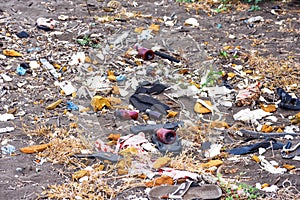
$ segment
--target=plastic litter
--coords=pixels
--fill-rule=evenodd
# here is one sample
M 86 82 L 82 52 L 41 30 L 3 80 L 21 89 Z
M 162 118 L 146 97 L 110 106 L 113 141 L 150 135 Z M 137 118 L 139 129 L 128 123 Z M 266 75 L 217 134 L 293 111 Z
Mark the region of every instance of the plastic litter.
M 243 21 L 247 24 L 251 24 L 256 22 L 260 22 L 264 21 L 264 18 L 260 16 L 255 16 L 257 17 L 252 17 L 246 20 Z
M 134 119 L 132 120 L 137 120 L 139 115 L 139 112 L 132 110 L 116 110 L 114 114 L 117 118 L 124 120 L 129 120 Z
M 163 114 L 159 112 L 150 110 L 151 109 L 147 109 L 146 112 L 150 119 L 155 120 L 161 120 L 163 116 Z
M 154 52 L 150 49 L 145 48 L 138 44 L 135 44 L 134 47 L 138 52 L 138 54 L 142 59 L 147 60 L 152 60 L 154 57 Z
M 67 102 L 67 109 L 75 111 L 80 109 L 79 108 L 78 105 L 77 105 L 72 102 Z
M 14 120 L 15 118 L 13 114 L 0 114 L 0 121 L 4 122 L 10 120 Z
M 61 75 L 61 74 L 57 72 L 53 65 L 49 63 L 46 59 L 42 58 L 41 57 L 40 61 L 45 68 L 57 79 L 62 76 Z
M 16 37 L 23 38 L 27 38 L 31 36 L 25 31 L 22 31 L 16 34 L 18 36 Z
M 161 129 L 155 130 L 156 134 L 158 140 L 166 144 L 171 144 L 175 142 L 176 138 L 176 133 L 175 131 L 163 128 L 159 128 Z
M 54 29 L 56 25 L 56 21 L 50 18 L 49 19 L 45 18 L 38 18 L 36 22 L 37 28 L 41 29 L 45 31 L 49 31 Z
M 284 144 L 279 142 L 274 139 L 271 139 L 269 138 L 261 142 L 254 144 L 241 147 L 234 148 L 230 150 L 229 149 L 229 153 L 236 155 L 240 155 L 257 152 L 259 149 L 260 148 L 272 148 L 274 150 L 282 149 L 284 145 Z
M 99 159 L 103 161 L 109 161 L 113 163 L 116 163 L 122 159 L 123 157 L 119 155 L 109 152 L 97 152 L 99 153 L 89 154 L 80 154 L 74 155 L 74 157 L 79 158 L 97 159 Z
M 252 112 L 249 108 L 245 108 L 247 109 L 242 110 L 237 113 L 233 115 L 234 120 L 238 120 L 242 121 L 247 122 L 257 123 L 257 120 L 262 119 L 262 118 L 273 114 L 265 111 L 261 109 L 252 110 Z
M 16 149 L 13 145 L 9 145 L 8 143 L 8 145 L 1 147 L 2 154 L 11 155 L 16 151 Z
M 280 98 L 281 102 L 279 103 L 279 107 L 292 110 L 300 110 L 300 102 L 299 98 L 292 98 L 292 96 L 286 92 L 281 88 L 277 88 L 277 92 Z
M 25 70 L 22 66 L 18 66 L 16 70 L 17 74 L 22 76 L 26 74 L 26 68 Z
M 5 128 L 0 128 L 0 134 L 3 133 L 11 132 L 15 130 L 15 128 L 13 127 L 3 127 Z

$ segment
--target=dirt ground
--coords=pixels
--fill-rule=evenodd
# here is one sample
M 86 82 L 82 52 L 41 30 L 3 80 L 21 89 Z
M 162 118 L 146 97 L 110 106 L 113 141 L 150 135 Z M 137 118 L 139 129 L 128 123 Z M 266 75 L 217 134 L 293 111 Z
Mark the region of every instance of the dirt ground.
M 63 80 L 70 80 L 76 88 L 84 88 L 84 82 L 106 73 L 109 68 L 119 74 L 126 73 L 140 81 L 153 81 L 158 80 L 169 85 L 190 82 L 199 83 L 207 70 L 224 71 L 225 73 L 236 72 L 232 64 L 246 66 L 243 71 L 252 70 L 252 74 L 239 75 L 228 81 L 221 78 L 217 81 L 217 85 L 226 84 L 236 88 L 239 81 L 256 73 L 263 76 L 260 80 L 262 86 L 275 91 L 277 87 L 286 87 L 296 84 L 293 92 L 300 98 L 300 63 L 300 8 L 298 3 L 272 1 L 260 4 L 261 10 L 249 13 L 250 4 L 240 4 L 229 8 L 228 12 L 216 13 L 211 10 L 219 5 L 209 3 L 185 4 L 170 0 L 154 1 L 117 1 L 112 7 L 110 1 L 82 0 L 57 0 L 53 1 L 1 0 L 0 9 L 0 44 L 1 52 L 5 49 L 14 49 L 22 53 L 24 57 L 12 57 L 0 58 L 0 74 L 8 74 L 14 80 L 0 82 L 0 114 L 11 112 L 16 116 L 14 120 L 0 122 L 0 128 L 15 127 L 14 132 L 0 134 L 1 147 L 11 143 L 18 150 L 12 155 L 0 154 L 0 199 L 48 199 L 42 192 L 47 186 L 65 183 L 71 180 L 73 172 L 81 168 L 68 168 L 66 163 L 56 164 L 37 160 L 36 154 L 25 154 L 19 151 L 20 147 L 48 142 L 50 133 L 55 134 L 56 129 L 70 129 L 70 123 L 77 123 L 77 129 L 70 132 L 76 136 L 83 135 L 89 146 L 93 146 L 98 137 L 104 140 L 111 133 L 116 131 L 124 136 L 136 122 L 123 122 L 115 121 L 112 112 L 96 112 L 90 111 L 84 114 L 78 111 L 70 111 L 66 114 L 66 106 L 60 106 L 53 110 L 47 110 L 46 106 L 61 98 L 64 105 L 69 101 L 85 107 L 90 107 L 91 96 L 87 93 L 76 97 L 61 95 L 59 87 L 55 86 L 55 80 L 46 70 L 38 69 L 21 76 L 15 72 L 20 63 L 36 60 L 43 57 L 68 68 L 63 75 Z M 300 188 L 300 181 L 299 161 L 281 158 L 280 150 L 268 151 L 265 155 L 267 159 L 277 161 L 281 167 L 283 164 L 294 165 L 295 169 L 283 174 L 271 174 L 262 169 L 259 164 L 252 160 L 252 154 L 245 155 L 238 159 L 231 155 L 222 157 L 223 163 L 217 170 L 225 179 L 239 181 L 254 186 L 258 182 L 278 185 L 282 192 L 267 195 L 263 198 L 276 199 L 300 199 L 300 193 L 287 193 L 282 183 L 287 180 L 296 188 Z M 235 121 L 232 116 L 240 110 L 247 108 L 256 109 L 261 102 L 257 100 L 248 105 L 227 107 L 218 107 L 222 113 L 221 119 L 227 122 L 230 127 L 229 131 L 211 130 L 202 133 L 208 141 L 216 142 L 215 136 L 225 138 L 222 144 L 228 148 L 244 144 L 244 138 L 230 135 L 236 128 L 255 129 L 254 124 Z M 181 66 L 157 57 L 151 61 L 144 62 L 142 68 L 130 68 L 118 65 L 118 61 L 122 62 L 128 58 L 127 51 L 138 42 L 148 48 L 157 47 L 181 60 Z M 189 120 L 206 128 L 205 122 L 194 111 L 195 98 L 188 95 L 175 100 L 174 110 L 183 113 L 173 120 Z M 279 119 L 271 125 L 277 129 L 292 125 L 288 117 L 296 115 L 299 111 L 287 110 L 279 108 L 272 114 Z M 46 32 L 36 28 L 36 21 L 38 17 L 52 18 L 59 22 L 53 31 Z M 93 65 L 72 66 L 69 63 L 73 54 L 82 51 L 94 61 Z M 143 187 L 137 187 L 117 195 L 112 195 L 112 199 L 129 199 L 130 195 L 146 198 Z M 159 31 L 152 31 L 151 38 L 140 41 L 136 28 L 142 27 L 147 28 L 152 24 L 160 24 Z M 100 45 L 100 49 L 79 45 L 76 41 L 79 37 L 95 34 L 96 43 Z M 260 16 L 265 20 L 252 25 L 246 24 L 244 20 L 254 16 Z M 196 18 L 199 24 L 195 27 L 184 25 L 187 18 Z M 165 26 L 163 16 L 173 18 L 175 25 L 171 27 Z M 16 37 L 16 33 L 25 30 L 31 37 L 22 39 Z M 270 102 L 276 102 L 279 97 L 275 95 L 261 95 Z M 156 73 L 149 75 L 143 73 L 152 66 Z M 129 95 L 121 98 L 124 105 L 129 105 Z M 281 8 L 275 15 L 271 9 L 279 5 Z M 218 117 L 209 114 L 203 118 L 214 120 Z M 157 98 L 163 101 L 171 100 L 166 96 L 162 95 Z M 66 21 L 58 20 L 62 14 L 69 17 Z M 41 49 L 36 52 L 29 52 L 28 49 L 37 47 Z M 37 131 L 43 128 L 51 131 L 42 134 Z M 104 90 L 92 91 L 99 94 L 106 94 Z M 234 57 L 234 49 L 238 51 L 239 58 Z M 125 89 L 131 94 L 135 91 L 129 87 Z M 299 138 L 293 138 L 293 144 L 299 143 Z M 126 81 L 118 86 L 126 88 Z M 287 139 L 278 138 L 281 142 L 286 143 Z M 130 17 L 129 13 L 135 13 L 135 17 Z M 225 190 L 222 198 L 227 199 Z M 124 33 L 128 34 L 118 42 Z M 228 52 L 225 56 L 219 52 Z M 184 71 L 183 76 L 177 74 Z M 67 195 L 66 199 L 73 199 Z M 261 124 L 267 122 L 262 120 Z

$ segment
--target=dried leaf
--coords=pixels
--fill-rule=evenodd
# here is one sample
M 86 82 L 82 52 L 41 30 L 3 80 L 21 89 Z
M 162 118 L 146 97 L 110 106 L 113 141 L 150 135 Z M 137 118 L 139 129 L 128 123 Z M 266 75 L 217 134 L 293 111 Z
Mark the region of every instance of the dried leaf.
M 128 170 L 124 169 L 118 169 L 117 171 L 118 175 L 123 175 L 128 174 Z
M 111 105 L 115 105 L 123 103 L 121 102 L 123 101 L 119 98 L 113 97 L 109 97 L 107 98 Z
M 91 105 L 93 108 L 95 113 L 96 112 L 99 110 L 102 110 L 105 106 L 109 108 L 111 107 L 111 105 L 108 99 L 109 98 L 105 98 L 101 96 L 94 96 L 92 100 L 91 101 Z
M 74 180 L 77 180 L 87 175 L 88 175 L 88 170 L 80 170 L 76 172 L 72 175 L 72 179 Z
M 16 57 L 20 57 L 24 56 L 20 53 L 14 50 L 13 50 L 5 49 L 7 50 L 3 50 L 3 54 L 6 56 Z
M 261 189 L 271 186 L 267 183 L 265 183 L 261 185 Z
M 173 118 L 177 116 L 178 112 L 169 110 L 167 116 L 165 117 L 169 118 Z
M 121 134 L 110 134 L 108 137 L 109 140 L 115 140 L 116 141 L 120 138 Z
M 194 111 L 197 113 L 203 114 L 210 113 L 211 113 L 211 110 L 203 106 L 201 103 L 197 102 L 194 107 Z M 212 106 L 212 103 L 210 101 L 206 100 L 203 101 L 210 106 Z
M 142 27 L 138 27 L 136 28 L 135 28 L 134 32 L 139 33 L 139 34 L 143 32 L 142 31 L 145 29 Z
M 273 131 L 273 127 L 269 125 L 265 125 L 267 124 L 263 125 L 261 131 L 266 133 L 271 132 Z
M 155 169 L 159 169 L 166 166 L 171 160 L 169 157 L 161 157 L 157 159 L 153 164 L 153 168 Z
M 161 25 L 151 24 L 148 29 L 150 29 L 150 30 L 158 32 L 160 30 L 160 26 Z
M 261 109 L 265 111 L 266 112 L 275 112 L 277 108 L 276 107 L 274 104 L 272 105 L 261 105 Z
M 109 81 L 115 82 L 116 80 L 116 76 L 115 76 L 113 71 L 108 70 L 108 73 L 107 71 Z
M 209 162 L 201 164 L 202 168 L 209 168 L 214 166 L 217 167 L 223 164 L 223 161 L 219 160 L 210 160 Z
M 231 72 L 227 73 L 227 76 L 230 78 L 232 78 L 236 76 L 236 74 Z
M 213 128 L 220 128 L 218 129 L 223 128 L 227 128 L 225 129 L 229 128 L 229 126 L 226 122 L 222 121 L 214 121 L 210 123 L 210 126 Z
M 293 165 L 285 164 L 283 164 L 283 167 L 287 169 L 287 170 L 291 170 L 297 168 Z
M 62 104 L 62 100 L 60 100 L 62 99 L 58 100 L 55 102 L 51 104 L 46 107 L 47 110 L 52 110 L 56 108 L 61 102 Z
M 120 95 L 118 94 L 120 94 L 120 90 L 118 86 L 112 86 L 112 94 Z
M 21 152 L 23 153 L 30 154 L 44 151 L 44 150 L 50 146 L 50 144 L 40 144 L 42 145 L 37 145 L 29 146 L 21 148 L 20 149 Z
M 164 176 L 156 178 L 151 181 L 145 183 L 145 186 L 148 187 L 153 187 L 161 185 L 173 185 L 174 183 L 173 178 L 169 176 Z
M 258 163 L 260 162 L 260 160 L 258 156 L 254 155 L 253 154 L 252 159 Z

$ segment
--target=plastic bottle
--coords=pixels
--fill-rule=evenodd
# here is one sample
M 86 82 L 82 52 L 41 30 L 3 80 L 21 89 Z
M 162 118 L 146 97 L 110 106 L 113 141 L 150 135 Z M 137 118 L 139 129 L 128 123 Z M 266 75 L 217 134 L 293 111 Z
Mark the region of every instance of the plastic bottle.
M 157 120 L 161 120 L 163 116 L 160 112 L 153 111 L 149 109 L 146 110 L 147 115 L 151 118 L 149 119 Z
M 175 142 L 176 138 L 176 132 L 174 130 L 164 129 L 166 128 L 161 128 L 157 130 L 156 131 L 156 135 L 158 139 L 158 140 L 166 144 L 171 144 Z
M 154 57 L 154 52 L 150 49 L 148 49 L 139 45 L 140 44 L 135 44 L 134 47 L 138 52 L 138 55 L 144 60 L 152 60 Z
M 115 116 L 118 118 L 125 120 L 129 120 L 134 119 L 132 120 L 137 120 L 138 116 L 138 112 L 137 111 L 127 110 L 116 110 L 115 112 Z

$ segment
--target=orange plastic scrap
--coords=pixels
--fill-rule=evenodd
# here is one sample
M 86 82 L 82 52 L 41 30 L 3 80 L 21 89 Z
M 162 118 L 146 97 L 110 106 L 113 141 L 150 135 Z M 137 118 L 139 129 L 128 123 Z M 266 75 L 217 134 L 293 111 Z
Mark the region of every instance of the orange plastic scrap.
M 173 178 L 169 176 L 163 176 L 156 178 L 151 181 L 145 183 L 145 186 L 148 187 L 153 187 L 161 185 L 173 185 L 174 183 Z
M 36 145 L 24 147 L 19 150 L 23 153 L 30 154 L 44 151 L 44 150 L 50 146 L 50 144 L 43 144 L 39 145 Z

